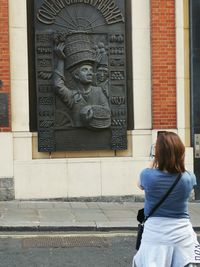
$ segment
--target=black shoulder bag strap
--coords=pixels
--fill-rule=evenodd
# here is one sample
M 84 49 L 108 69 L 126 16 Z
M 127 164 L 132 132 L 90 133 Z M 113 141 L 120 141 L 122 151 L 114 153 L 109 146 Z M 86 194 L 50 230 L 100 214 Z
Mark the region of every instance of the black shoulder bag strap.
M 174 188 L 180 179 L 182 174 L 180 173 L 179 173 L 176 179 L 172 185 L 168 190 L 164 196 L 162 198 L 152 209 L 149 214 L 149 215 L 146 216 L 143 222 L 143 223 L 152 215 L 165 200 Z

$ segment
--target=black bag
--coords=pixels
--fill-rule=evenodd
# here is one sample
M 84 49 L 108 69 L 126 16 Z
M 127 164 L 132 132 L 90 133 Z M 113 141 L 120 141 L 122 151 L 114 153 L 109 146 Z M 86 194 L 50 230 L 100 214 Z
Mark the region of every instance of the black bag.
M 153 207 L 148 216 L 145 217 L 144 212 L 144 208 L 139 210 L 138 209 L 137 219 L 140 223 L 138 225 L 136 241 L 136 250 L 138 250 L 140 246 L 143 232 L 144 228 L 144 224 L 146 221 L 155 211 L 164 201 L 168 196 L 176 185 L 180 179 L 181 177 L 181 173 L 179 173 L 176 179 L 172 185 L 168 190 L 166 193 L 158 203 Z
M 140 209 L 138 211 L 137 217 L 137 221 L 141 223 L 144 222 L 145 218 L 144 212 L 144 208 Z
M 139 249 L 141 242 L 143 232 L 144 228 L 144 224 L 140 223 L 139 222 L 137 232 L 136 243 L 136 247 L 135 245 L 136 250 L 140 250 Z
M 137 215 L 137 221 L 141 223 L 138 224 L 137 234 L 136 241 L 136 247 L 135 245 L 136 250 L 140 250 L 139 249 L 141 242 L 143 232 L 144 228 L 145 217 L 144 212 L 144 208 L 140 209 L 139 208 Z

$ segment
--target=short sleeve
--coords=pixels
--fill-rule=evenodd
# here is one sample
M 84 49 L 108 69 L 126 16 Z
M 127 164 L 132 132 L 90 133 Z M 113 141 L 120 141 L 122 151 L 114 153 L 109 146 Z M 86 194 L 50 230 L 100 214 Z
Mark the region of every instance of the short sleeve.
M 144 183 L 145 178 L 144 180 L 146 169 L 145 169 L 140 173 L 139 182 L 140 186 L 144 189 L 145 185 L 145 181 Z
M 196 184 L 197 186 L 197 180 L 195 174 L 189 171 L 186 172 L 189 174 L 189 175 L 191 179 L 191 184 L 193 188 Z
M 192 182 L 193 187 L 194 186 L 197 185 L 197 180 L 195 175 L 193 174 L 191 174 Z

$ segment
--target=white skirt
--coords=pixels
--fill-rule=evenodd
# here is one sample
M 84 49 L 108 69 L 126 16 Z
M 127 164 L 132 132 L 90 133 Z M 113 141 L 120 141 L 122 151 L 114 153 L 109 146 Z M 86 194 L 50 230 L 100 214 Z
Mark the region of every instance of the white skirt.
M 133 266 L 142 267 L 183 267 L 189 264 L 200 264 L 200 246 L 197 240 L 197 237 L 193 229 L 189 219 L 181 219 L 161 217 L 152 217 L 146 220 L 143 234 L 140 248 L 136 254 L 133 259 Z

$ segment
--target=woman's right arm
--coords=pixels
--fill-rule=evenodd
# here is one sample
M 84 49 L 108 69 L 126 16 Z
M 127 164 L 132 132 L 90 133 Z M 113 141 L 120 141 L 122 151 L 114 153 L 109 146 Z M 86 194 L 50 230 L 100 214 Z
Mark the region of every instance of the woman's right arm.
M 65 86 L 64 67 L 65 54 L 64 53 L 65 44 L 63 43 L 61 43 L 55 48 L 55 52 L 57 56 L 57 63 L 56 68 L 54 72 L 54 84 L 55 90 L 59 95 L 63 102 L 70 108 L 72 108 L 74 101 L 72 92 Z

